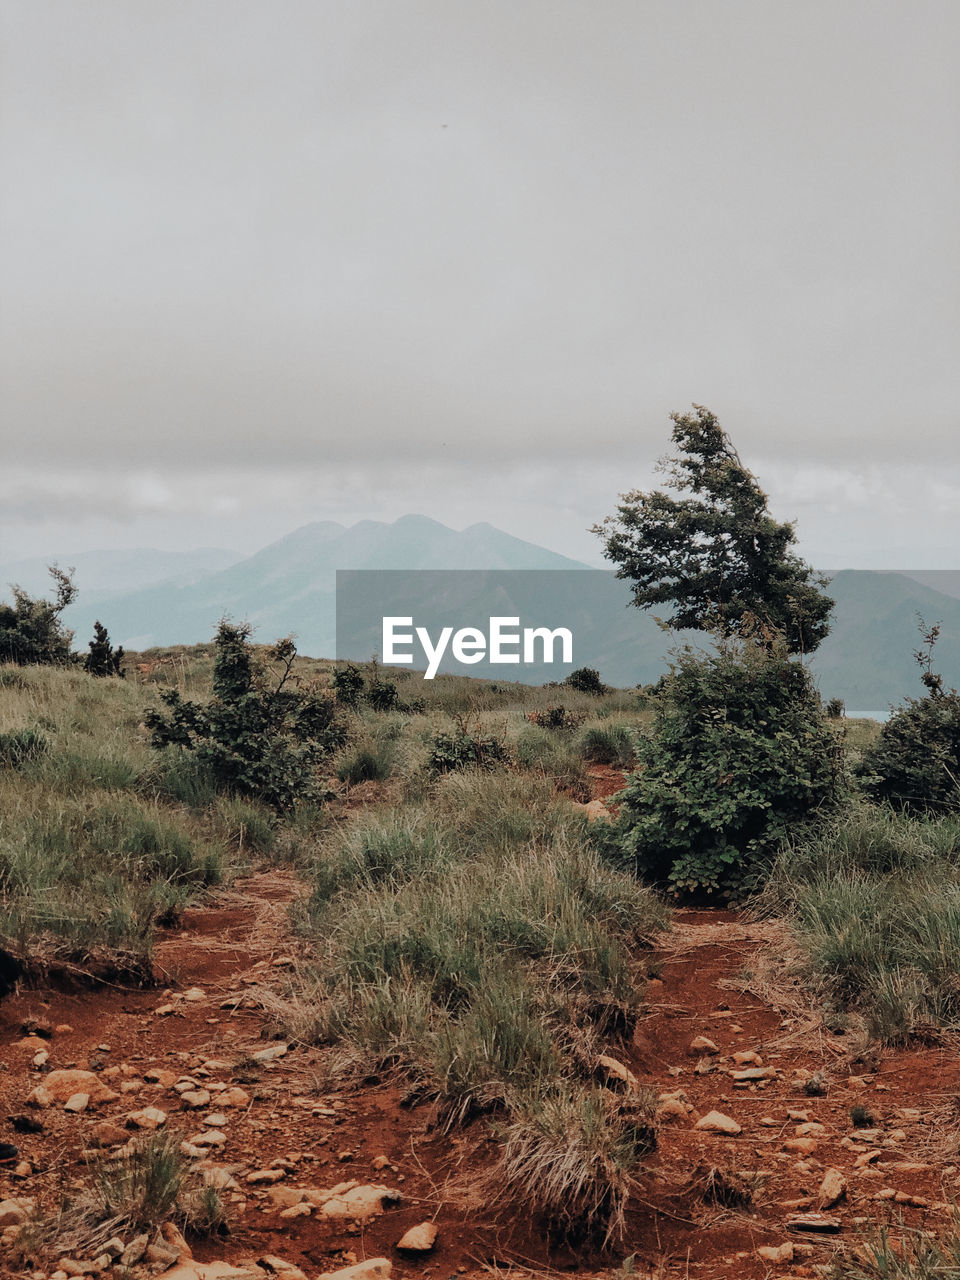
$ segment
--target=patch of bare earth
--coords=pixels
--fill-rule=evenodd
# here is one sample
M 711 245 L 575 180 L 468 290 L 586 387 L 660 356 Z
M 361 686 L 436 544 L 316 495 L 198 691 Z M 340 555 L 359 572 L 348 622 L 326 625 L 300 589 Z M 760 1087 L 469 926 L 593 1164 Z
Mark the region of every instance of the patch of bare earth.
M 312 1278 L 366 1258 L 388 1258 L 395 1276 L 453 1277 L 491 1266 L 595 1273 L 619 1262 L 585 1245 L 558 1245 L 520 1204 L 494 1206 L 484 1177 L 496 1160 L 496 1144 L 482 1121 L 448 1135 L 436 1128 L 432 1104 L 406 1096 L 401 1082 L 370 1077 L 358 1086 L 339 1086 L 326 1070 L 328 1051 L 264 1038 L 270 994 L 300 957 L 289 926 L 290 905 L 307 888 L 291 872 L 274 870 L 250 878 L 186 914 L 156 947 L 156 963 L 166 987 L 138 992 L 110 986 L 19 992 L 0 1006 L 0 1113 L 5 1139 L 20 1146 L 21 1165 L 0 1171 L 0 1199 L 31 1198 L 50 1211 L 85 1172 L 84 1156 L 104 1120 L 131 1134 L 132 1114 L 156 1107 L 193 1151 L 191 1159 L 225 1185 L 230 1235 L 193 1245 L 196 1263 L 250 1264 L 270 1255 Z M 635 1255 L 634 1275 L 704 1278 L 813 1275 L 841 1243 L 852 1243 L 868 1219 L 935 1228 L 947 1221 L 960 1163 L 943 1124 L 960 1092 L 960 1057 L 952 1043 L 859 1058 L 846 1037 L 830 1035 L 777 968 L 788 942 L 777 924 L 749 922 L 728 911 L 680 911 L 663 945 L 661 975 L 648 989 L 648 1007 L 627 1050 L 612 1048 L 644 1086 L 663 1096 L 659 1147 L 640 1176 L 619 1256 Z M 94 1072 L 106 1098 L 71 1112 L 60 1098 L 37 1108 L 28 1097 L 65 1068 Z M 427 1221 L 437 1228 L 436 1243 L 419 1253 L 396 1247 L 407 1231 Z M 855 1104 L 873 1114 L 871 1127 L 854 1129 L 849 1114 Z M 323 1198 L 337 1186 L 348 1211 L 337 1217 Z M 732 1133 L 696 1127 L 714 1111 Z M 27 1117 L 39 1131 L 14 1131 L 13 1117 Z M 806 1082 L 815 1075 L 827 1092 L 811 1097 Z M 365 1197 L 374 1204 L 370 1215 L 348 1210 Z M 23 1034 L 31 1017 L 44 1034 Z

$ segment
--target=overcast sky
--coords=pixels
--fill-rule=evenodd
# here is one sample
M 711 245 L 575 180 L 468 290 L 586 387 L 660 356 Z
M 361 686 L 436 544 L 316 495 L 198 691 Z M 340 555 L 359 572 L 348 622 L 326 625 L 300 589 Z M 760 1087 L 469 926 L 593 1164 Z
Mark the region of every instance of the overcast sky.
M 955 0 L 118 0 L 2 0 L 2 465 L 0 469 L 0 559 L 119 546 L 255 548 L 311 519 L 387 518 L 417 510 L 458 527 L 481 519 L 575 556 L 597 557 L 587 526 L 612 511 L 619 491 L 653 482 L 652 462 L 669 446 L 669 411 L 702 402 L 717 413 L 782 518 L 796 518 L 803 551 L 821 565 L 960 567 L 960 282 L 959 5 Z

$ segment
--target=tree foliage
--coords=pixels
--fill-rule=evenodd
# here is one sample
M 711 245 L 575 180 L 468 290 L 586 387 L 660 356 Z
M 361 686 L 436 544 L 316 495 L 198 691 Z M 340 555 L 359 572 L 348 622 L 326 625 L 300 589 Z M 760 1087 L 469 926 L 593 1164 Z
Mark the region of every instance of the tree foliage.
M 52 665 L 66 664 L 73 661 L 71 646 L 74 632 L 63 625 L 61 614 L 76 598 L 77 590 L 72 581 L 73 570 L 63 570 L 55 565 L 48 568 L 55 588 L 54 600 L 34 598 L 17 585 L 12 585 L 13 605 L 0 603 L 0 660 L 21 665 L 33 664 Z
M 84 668 L 88 673 L 98 677 L 116 676 L 124 678 L 122 663 L 125 651 L 121 645 L 115 649 L 111 644 L 106 627 L 98 620 L 94 623 L 94 637 L 88 645 L 90 651 L 84 660 Z
M 790 660 L 782 641 L 759 645 L 746 639 L 720 639 L 716 653 L 704 654 L 687 647 L 680 651 L 654 694 L 654 723 L 651 731 L 638 737 L 637 770 L 620 796 L 621 810 L 615 837 L 620 850 L 643 876 L 669 884 L 677 891 L 703 891 L 737 897 L 757 883 L 766 862 L 792 825 L 839 799 L 844 785 L 840 746 L 823 715 L 818 694 L 804 665 Z
M 661 460 L 660 470 L 668 476 L 672 491 L 630 492 L 622 495 L 617 514 L 593 529 L 605 542 L 604 555 L 619 566 L 618 576 L 633 582 L 633 603 L 641 608 L 672 603 L 676 608 L 668 623 L 677 629 L 719 630 L 725 635 L 738 635 L 756 619 L 783 634 L 791 653 L 812 653 L 827 634 L 833 601 L 820 589 L 827 585 L 792 549 L 796 537 L 792 524 L 776 522 L 768 512 L 766 495 L 741 460 L 713 413 L 696 404 L 692 414 L 671 414 L 677 456 Z
M 901 708 L 883 725 L 879 738 L 864 754 L 858 769 L 868 794 L 875 800 L 888 802 L 896 809 L 914 813 L 960 811 L 960 693 L 955 689 L 945 689 L 942 676 L 932 669 L 932 652 L 940 631 L 939 624 L 927 629 L 921 619 L 922 647 L 913 654 L 921 668 L 921 679 L 928 691 L 925 698 L 907 698 Z
M 291 810 L 301 801 L 317 801 L 323 797 L 316 770 L 325 757 L 342 745 L 346 734 L 336 719 L 334 702 L 316 686 L 303 687 L 293 672 L 296 650 L 292 638 L 279 639 L 263 660 L 250 646 L 251 626 L 223 620 L 216 635 L 212 698 L 206 705 L 186 700 L 174 689 L 160 693 L 168 712 L 149 709 L 144 716 L 157 749 L 172 745 L 192 751 L 209 767 L 218 787 L 260 799 L 280 812 Z

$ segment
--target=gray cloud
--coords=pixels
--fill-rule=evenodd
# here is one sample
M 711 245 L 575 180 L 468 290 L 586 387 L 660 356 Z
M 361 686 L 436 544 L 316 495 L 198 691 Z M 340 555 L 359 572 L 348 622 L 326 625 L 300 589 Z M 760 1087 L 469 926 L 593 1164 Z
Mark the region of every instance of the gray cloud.
M 2 362 L 7 540 L 48 519 L 53 496 L 75 515 L 160 531 L 180 521 L 270 531 L 288 517 L 426 509 L 442 518 L 450 494 L 472 475 L 471 498 L 530 536 L 560 511 L 601 516 L 618 489 L 641 483 L 668 439 L 668 412 L 696 400 L 714 408 L 775 496 L 791 502 L 790 475 L 806 476 L 801 504 L 816 536 L 837 537 L 836 492 L 846 493 L 849 545 L 873 541 L 873 503 L 890 501 L 903 460 L 930 465 L 901 521 L 919 547 L 924 491 L 956 456 L 958 203 L 956 50 L 960 12 L 950 0 L 879 6 L 869 0 L 772 5 L 767 0 L 483 3 L 167 0 L 161 5 L 8 0 L 3 16 L 9 58 L 3 81 Z M 543 484 L 497 486 L 498 467 Z M 884 468 L 894 488 L 870 490 L 870 468 Z M 950 534 L 949 515 L 939 514 L 935 541 Z

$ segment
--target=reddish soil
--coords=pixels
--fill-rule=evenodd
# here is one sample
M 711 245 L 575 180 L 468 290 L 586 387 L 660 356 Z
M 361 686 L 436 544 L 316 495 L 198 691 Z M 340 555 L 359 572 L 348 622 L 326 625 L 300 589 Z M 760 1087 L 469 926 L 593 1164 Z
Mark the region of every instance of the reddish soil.
M 123 1123 L 128 1112 L 153 1104 L 169 1112 L 168 1125 L 186 1137 L 200 1130 L 204 1111 L 184 1111 L 174 1089 L 143 1080 L 154 1067 L 246 1089 L 250 1104 L 228 1113 L 225 1147 L 212 1160 L 235 1174 L 241 1190 L 227 1194 L 231 1234 L 194 1246 L 197 1258 L 239 1260 L 275 1253 L 313 1277 L 359 1257 L 392 1257 L 395 1275 L 449 1277 L 493 1264 L 595 1273 L 635 1254 L 635 1276 L 729 1278 L 808 1275 L 840 1245 L 852 1243 L 867 1220 L 934 1227 L 949 1220 L 947 1203 L 956 1193 L 960 1155 L 943 1122 L 960 1092 L 960 1054 L 949 1044 L 861 1059 L 844 1037 L 829 1034 L 775 964 L 786 943 L 779 925 L 752 923 L 725 911 L 680 911 L 663 947 L 660 978 L 649 985 L 649 1006 L 629 1047 L 610 1048 L 656 1094 L 682 1089 L 693 1111 L 675 1123 L 665 1123 L 630 1208 L 627 1237 L 612 1255 L 552 1244 L 519 1205 L 491 1209 L 491 1189 L 483 1181 L 497 1150 L 482 1121 L 450 1135 L 437 1130 L 432 1105 L 405 1098 L 397 1081 L 369 1079 L 355 1089 L 338 1088 L 325 1070 L 329 1051 L 292 1045 L 274 1064 L 254 1065 L 248 1055 L 269 1045 L 269 1000 L 298 956 L 287 921 L 290 904 L 305 889 L 291 872 L 274 870 L 250 879 L 187 914 L 156 950 L 169 990 L 21 991 L 0 1005 L 0 1118 L 4 1139 L 18 1143 L 31 1171 L 0 1171 L 0 1197 L 32 1196 L 48 1207 L 86 1171 L 81 1154 L 97 1119 Z M 348 1178 L 397 1188 L 400 1202 L 359 1227 L 309 1216 L 284 1219 L 268 1206 L 267 1189 L 245 1183 L 246 1174 L 287 1161 L 281 1186 L 328 1188 Z M 58 1106 L 31 1112 L 24 1099 L 49 1070 L 72 1066 L 99 1071 L 123 1097 L 75 1116 Z M 784 1223 L 800 1202 L 816 1210 L 824 1171 L 832 1166 L 847 1178 L 847 1197 L 832 1211 L 842 1224 L 838 1235 L 819 1237 L 788 1230 Z M 731 1208 L 704 1199 L 705 1176 L 711 1168 L 747 1187 L 752 1202 Z M 422 1258 L 402 1256 L 394 1246 L 407 1228 L 428 1219 L 440 1228 L 437 1247 Z M 754 1051 L 777 1075 L 739 1088 L 730 1076 L 734 1052 Z M 802 1111 L 824 1128 L 809 1156 L 782 1149 L 797 1134 L 789 1111 Z M 716 1108 L 743 1126 L 736 1138 L 696 1131 L 694 1119 Z M 789 1241 L 810 1253 L 770 1268 L 755 1248 Z M 848 1114 L 854 1103 L 870 1109 L 879 1133 L 861 1142 Z M 824 1076 L 827 1094 L 811 1098 L 794 1079 L 796 1070 Z M 60 1028 L 47 1040 L 23 1036 L 22 1023 L 32 1015 Z M 14 1133 L 7 1118 L 27 1113 L 43 1122 L 40 1133 Z M 717 1054 L 690 1055 L 690 1042 L 699 1035 L 715 1042 Z M 176 998 L 191 987 L 203 988 L 204 1000 Z M 871 1164 L 856 1169 L 858 1154 L 879 1151 Z M 38 1048 L 50 1054 L 42 1068 L 31 1065 Z M 390 1165 L 378 1173 L 371 1162 L 386 1155 Z M 917 1204 L 895 1202 L 895 1193 L 916 1198 Z M 230 1065 L 203 1068 L 211 1058 Z M 742 978 L 746 966 L 761 978 Z

